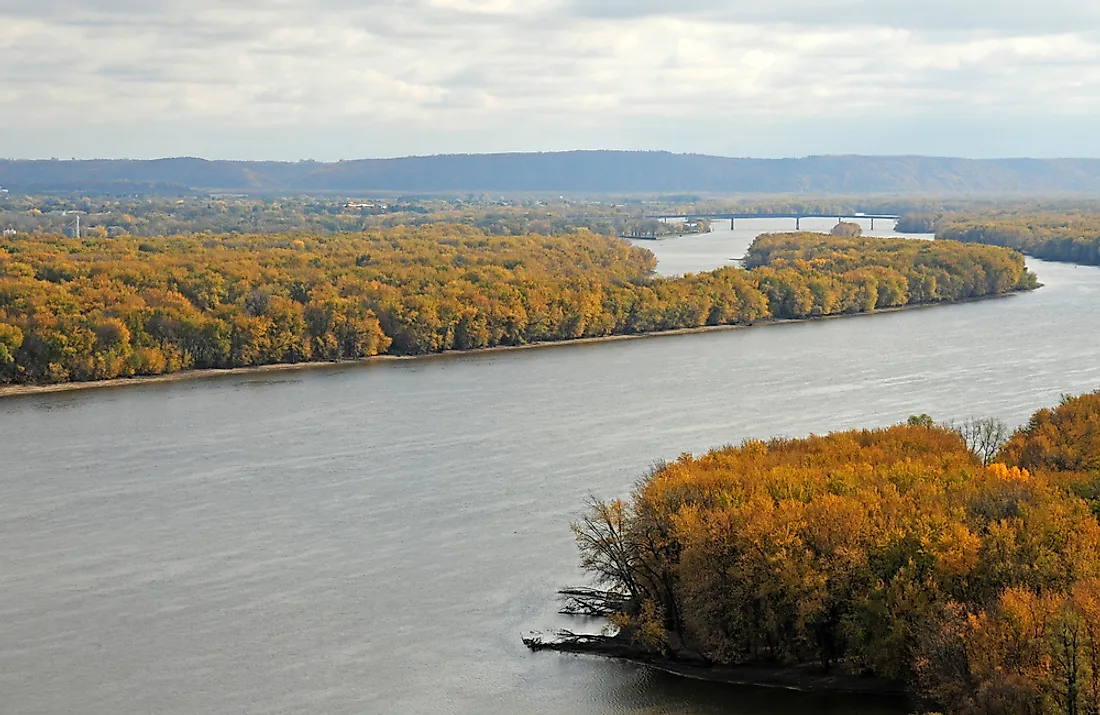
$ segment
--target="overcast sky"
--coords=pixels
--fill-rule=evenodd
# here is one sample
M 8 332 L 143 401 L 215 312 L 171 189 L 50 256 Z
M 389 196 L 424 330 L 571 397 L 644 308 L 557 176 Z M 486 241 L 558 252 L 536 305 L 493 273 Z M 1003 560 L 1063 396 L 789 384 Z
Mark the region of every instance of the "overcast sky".
M 434 153 L 555 150 L 579 148 L 651 149 L 765 157 L 836 153 L 990 156 L 1100 156 L 1100 2 L 1093 0 L 159 0 L 0 0 L 0 156 L 20 158 L 203 156 L 210 158 L 333 159 Z

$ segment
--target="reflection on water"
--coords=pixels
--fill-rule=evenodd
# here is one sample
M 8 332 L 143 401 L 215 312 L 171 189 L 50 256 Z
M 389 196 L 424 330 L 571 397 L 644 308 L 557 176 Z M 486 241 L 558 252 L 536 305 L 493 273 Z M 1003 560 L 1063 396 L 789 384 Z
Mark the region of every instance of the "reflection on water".
M 260 388 L 272 385 L 282 385 L 293 384 L 301 381 L 297 379 L 262 379 L 252 378 L 239 381 L 234 384 L 234 389 L 251 388 Z
M 734 712 L 740 715 L 764 715 L 812 713 L 823 715 L 847 715 L 854 712 L 863 715 L 896 715 L 907 710 L 907 703 L 900 696 L 827 694 L 810 694 L 787 690 L 730 685 L 683 678 L 659 671 L 644 670 L 642 679 L 635 686 L 617 694 L 616 701 L 622 703 L 622 713 L 657 714 L 690 713 L 694 715 L 723 715 Z
M 753 437 L 889 424 L 924 411 L 939 419 L 994 415 L 1015 424 L 1062 394 L 1100 388 L 1100 313 L 1094 305 L 1100 270 L 1031 261 L 1047 288 L 1006 299 L 857 318 L 620 342 L 302 371 L 284 379 L 244 376 L 0 400 L 0 708 L 11 713 L 378 713 L 535 714 L 889 713 L 894 705 L 870 698 L 835 698 L 694 682 L 607 660 L 524 651 L 521 634 L 570 625 L 556 613 L 555 589 L 582 581 L 568 527 L 587 495 L 624 495 L 652 461 Z
M 17 402 L 24 401 L 26 407 L 37 411 L 48 412 L 61 411 L 79 408 L 92 400 L 103 398 L 101 394 L 94 394 L 84 391 L 73 391 L 39 395 L 19 395 L 8 398 L 0 399 L 0 414 L 17 414 Z

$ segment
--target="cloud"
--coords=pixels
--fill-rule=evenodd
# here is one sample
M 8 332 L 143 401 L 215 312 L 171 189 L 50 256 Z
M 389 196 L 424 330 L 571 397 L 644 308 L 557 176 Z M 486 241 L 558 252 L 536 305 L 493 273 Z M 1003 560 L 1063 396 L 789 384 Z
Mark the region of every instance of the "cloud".
M 683 0 L 672 4 L 659 0 L 571 0 L 565 7 L 575 16 L 599 18 L 623 18 L 689 16 L 712 21 L 750 23 L 779 23 L 818 27 L 831 26 L 875 25 L 927 30 L 966 30 L 982 29 L 1001 32 L 1066 30 L 1084 27 L 1100 18 L 1100 8 L 1088 0 L 1053 0 L 1046 2 L 1031 0 L 862 0 L 739 0 L 733 3 L 716 0 Z
M 1039 116 L 1078 119 L 1100 113 L 1100 36 L 1080 29 L 1097 26 L 1100 10 L 1092 1 L 862 0 L 685 0 L 675 3 L 639 0 L 197 0 L 185 3 L 156 0 L 0 0 L 0 129 L 0 154 L 29 156 L 27 146 L 46 147 L 59 131 L 87 135 L 90 148 L 76 153 L 123 154 L 134 136 L 157 134 L 156 127 L 173 127 L 153 154 L 177 154 L 192 134 L 220 155 L 233 155 L 235 144 L 209 139 L 217 135 L 278 136 L 276 152 L 308 157 L 312 133 L 360 127 L 344 151 L 377 154 L 495 148 L 481 136 L 498 137 L 497 149 L 615 144 L 629 136 L 638 147 L 723 151 L 729 139 L 692 136 L 668 143 L 676 126 L 736 128 L 746 136 L 766 136 L 769 125 L 846 126 L 874 117 L 879 123 L 928 121 L 929 131 L 946 117 L 1020 121 Z M 649 141 L 636 128 L 650 127 Z

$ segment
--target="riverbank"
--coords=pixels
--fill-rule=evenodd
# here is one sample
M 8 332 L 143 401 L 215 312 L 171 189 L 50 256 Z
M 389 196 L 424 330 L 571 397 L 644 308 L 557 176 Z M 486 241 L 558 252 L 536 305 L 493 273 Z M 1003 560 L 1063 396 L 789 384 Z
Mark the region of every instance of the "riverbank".
M 0 387 L 0 398 L 94 389 L 126 387 L 244 375 L 256 375 L 374 364 L 396 361 L 417 361 L 535 349 L 561 347 L 704 333 L 862 317 L 1006 298 L 1028 291 L 1021 290 L 1002 294 L 984 296 L 958 301 L 915 304 L 882 309 L 871 312 L 827 315 L 795 319 L 767 320 L 754 323 L 695 327 L 636 334 L 623 334 L 556 341 L 549 341 L 513 346 L 500 346 L 407 356 L 393 355 L 380 355 L 350 361 L 286 363 L 232 368 L 212 368 L 187 370 L 162 375 L 140 376 L 81 382 L 69 382 L 45 385 L 10 385 Z
M 830 672 L 808 667 L 766 668 L 747 666 L 701 666 L 681 664 L 670 662 L 648 662 L 626 659 L 669 674 L 702 681 L 807 692 L 873 695 L 903 698 L 906 694 L 902 685 L 872 678 Z
M 861 694 L 902 697 L 906 694 L 902 684 L 875 678 L 849 674 L 812 665 L 787 666 L 735 665 L 724 665 L 709 663 L 696 658 L 672 659 L 637 648 L 621 635 L 609 636 L 583 635 L 561 632 L 556 640 L 545 641 L 537 634 L 523 639 L 523 643 L 533 652 L 550 651 L 574 655 L 588 655 L 634 663 L 682 677 L 711 682 L 807 692 Z

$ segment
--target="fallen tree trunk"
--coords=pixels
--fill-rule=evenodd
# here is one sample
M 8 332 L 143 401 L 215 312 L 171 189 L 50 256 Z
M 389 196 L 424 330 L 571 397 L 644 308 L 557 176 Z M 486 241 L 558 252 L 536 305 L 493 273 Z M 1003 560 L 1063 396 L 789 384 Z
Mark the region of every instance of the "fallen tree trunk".
M 620 636 L 610 636 L 598 634 L 579 634 L 563 629 L 555 632 L 548 636 L 542 633 L 534 633 L 522 639 L 524 644 L 533 651 L 547 650 L 560 652 L 596 654 L 613 657 L 637 657 L 643 655 L 642 651 Z
M 559 613 L 566 615 L 597 617 L 608 617 L 617 613 L 629 612 L 630 606 L 630 599 L 621 593 L 585 588 L 566 588 L 558 592 L 564 603 Z

